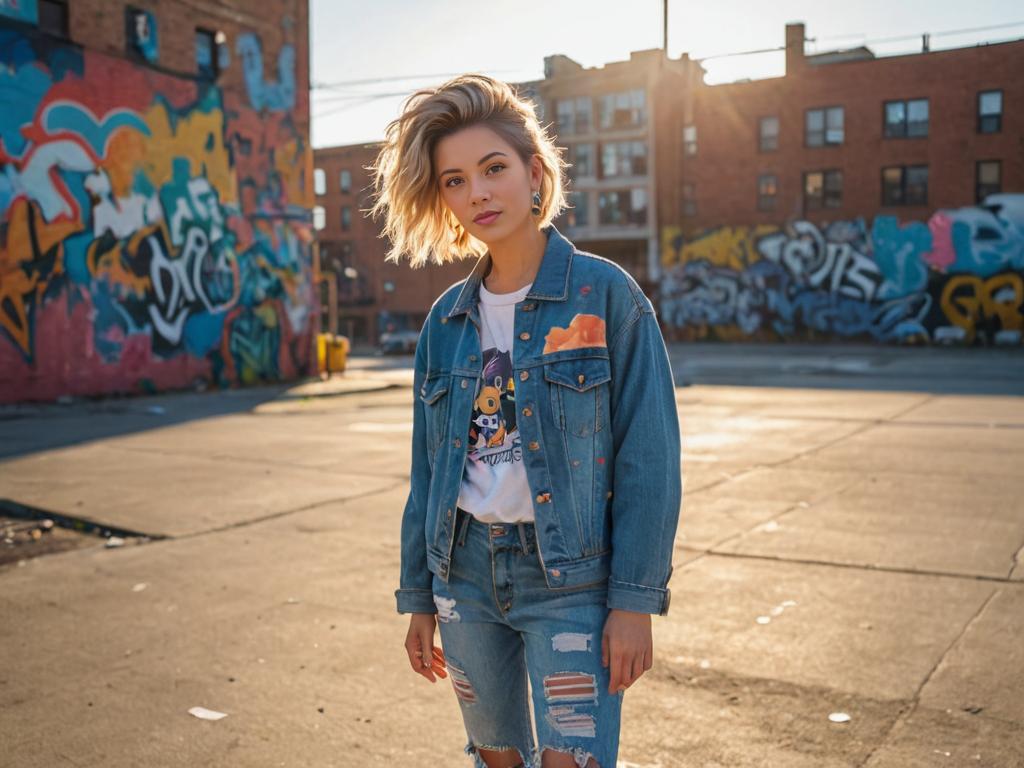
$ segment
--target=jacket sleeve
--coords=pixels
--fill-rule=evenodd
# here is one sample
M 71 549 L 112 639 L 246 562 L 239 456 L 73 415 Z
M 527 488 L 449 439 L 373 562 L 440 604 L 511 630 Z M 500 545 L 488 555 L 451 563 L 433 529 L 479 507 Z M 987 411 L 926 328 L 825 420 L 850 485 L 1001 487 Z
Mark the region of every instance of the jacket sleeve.
M 410 488 L 401 522 L 401 557 L 399 587 L 395 592 L 398 613 L 438 613 L 432 594 L 432 574 L 427 567 L 425 521 L 431 470 L 428 462 L 424 406 L 419 394 L 426 375 L 426 356 L 428 317 L 421 330 L 416 349 L 413 385 L 413 428 L 411 446 Z
M 608 608 L 663 615 L 667 614 L 671 595 L 667 585 L 672 572 L 672 558 L 682 499 L 681 449 L 680 427 L 675 400 L 675 387 L 666 346 L 653 308 L 643 294 L 632 302 L 635 307 L 616 332 L 609 351 L 612 370 L 611 418 L 615 453 L 611 512 L 612 520 L 611 537 L 612 555 L 607 602 Z

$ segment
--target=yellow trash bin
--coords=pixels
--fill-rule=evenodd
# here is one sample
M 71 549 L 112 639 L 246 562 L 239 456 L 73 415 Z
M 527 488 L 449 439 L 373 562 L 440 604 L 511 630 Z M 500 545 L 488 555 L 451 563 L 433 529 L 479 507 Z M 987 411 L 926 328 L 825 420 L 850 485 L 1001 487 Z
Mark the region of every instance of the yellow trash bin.
M 327 370 L 331 372 L 339 372 L 344 371 L 347 363 L 347 357 L 350 347 L 350 343 L 347 337 L 340 335 L 332 335 L 327 344 Z

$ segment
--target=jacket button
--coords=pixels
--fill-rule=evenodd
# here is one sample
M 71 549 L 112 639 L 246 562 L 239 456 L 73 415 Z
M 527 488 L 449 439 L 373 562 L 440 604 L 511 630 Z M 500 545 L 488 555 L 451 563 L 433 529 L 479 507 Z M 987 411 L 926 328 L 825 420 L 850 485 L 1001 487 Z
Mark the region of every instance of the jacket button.
M 544 492 L 537 494 L 536 499 L 537 503 L 544 503 L 549 501 L 551 496 L 550 492 Z
M 539 443 L 536 441 L 531 441 L 529 444 L 529 449 L 532 450 L 538 450 L 539 448 Z
M 529 371 L 523 370 L 525 371 L 521 371 L 519 376 L 520 380 L 524 381 L 528 379 L 529 375 Z
M 477 357 L 475 354 L 471 354 L 468 359 L 469 359 L 470 362 L 472 362 L 476 361 Z
M 460 447 L 461 445 L 461 441 L 459 438 L 455 438 L 453 441 L 454 446 L 456 447 Z
M 585 378 L 583 374 L 579 374 L 578 377 L 578 382 L 583 385 Z
M 552 569 L 551 568 L 550 573 L 552 576 L 556 577 L 560 576 L 560 570 L 558 569 Z
M 447 317 L 442 317 L 440 322 L 443 324 L 447 323 L 448 319 Z
M 448 519 L 451 519 L 452 515 L 452 509 L 450 508 L 448 508 L 446 514 Z
M 610 499 L 612 496 L 612 492 L 613 491 L 609 490 L 606 495 L 606 498 Z
M 519 338 L 523 340 L 527 340 L 531 337 L 530 336 L 529 332 L 522 332 L 519 337 Z
M 523 415 L 528 417 L 532 415 L 532 411 L 529 407 L 525 407 L 521 410 Z
M 461 388 L 465 389 L 468 387 L 468 383 L 466 379 L 461 380 Z

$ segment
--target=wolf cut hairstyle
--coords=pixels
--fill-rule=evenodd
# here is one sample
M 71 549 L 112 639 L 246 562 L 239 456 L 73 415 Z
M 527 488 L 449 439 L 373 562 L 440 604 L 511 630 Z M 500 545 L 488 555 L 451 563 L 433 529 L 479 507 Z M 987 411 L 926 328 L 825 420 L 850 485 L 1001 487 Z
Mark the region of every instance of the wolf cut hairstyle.
M 440 264 L 485 254 L 486 245 L 466 231 L 443 202 L 432 157 L 439 140 L 464 128 L 483 123 L 504 139 L 527 166 L 533 153 L 538 155 L 543 168 L 540 215 L 535 217 L 539 229 L 546 226 L 567 206 L 564 188 L 565 161 L 546 128 L 541 126 L 531 102 L 506 83 L 481 74 L 463 74 L 432 88 L 418 90 L 405 101 L 400 116 L 388 123 L 383 144 L 374 164 L 366 167 L 371 172 L 376 200 L 369 212 L 375 219 L 385 214 L 382 237 L 387 237 L 392 245 L 384 260 L 398 263 L 403 254 L 408 254 L 411 267 L 420 267 L 431 261 Z

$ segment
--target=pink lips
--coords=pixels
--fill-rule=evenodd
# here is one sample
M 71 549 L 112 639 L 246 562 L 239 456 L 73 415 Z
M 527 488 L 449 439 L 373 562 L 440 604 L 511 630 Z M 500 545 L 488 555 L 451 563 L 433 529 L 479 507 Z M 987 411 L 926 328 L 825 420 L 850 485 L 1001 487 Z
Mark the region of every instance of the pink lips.
M 497 219 L 501 212 L 493 212 L 474 219 L 474 223 L 488 225 L 492 223 Z

